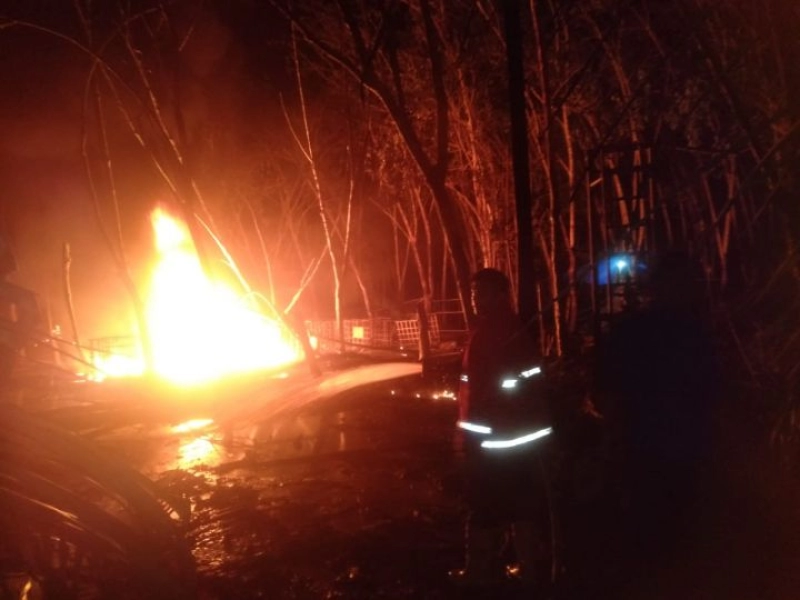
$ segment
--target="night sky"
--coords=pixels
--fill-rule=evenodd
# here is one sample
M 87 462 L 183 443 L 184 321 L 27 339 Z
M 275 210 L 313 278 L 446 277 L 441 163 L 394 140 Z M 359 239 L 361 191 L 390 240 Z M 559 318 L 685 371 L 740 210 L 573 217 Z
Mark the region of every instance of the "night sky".
M 85 87 L 91 64 L 85 52 L 56 35 L 61 32 L 84 43 L 70 2 L 6 3 L 0 4 L 0 13 L 26 22 L 0 29 L 0 72 L 3 82 L 0 97 L 0 190 L 0 227 L 11 242 L 19 269 L 10 279 L 39 293 L 43 309 L 51 312 L 52 323 L 66 327 L 62 258 L 64 243 L 71 245 L 71 278 L 78 324 L 84 338 L 124 334 L 134 316 L 98 224 L 82 155 Z M 245 148 L 259 142 L 246 125 L 250 114 L 276 108 L 275 90 L 282 76 L 282 59 L 269 59 L 272 19 L 259 14 L 242 15 L 231 9 L 216 14 L 192 7 L 192 28 L 180 53 L 179 68 L 182 74 L 183 110 L 187 131 L 219 146 Z M 122 216 L 124 238 L 134 277 L 141 277 L 150 259 L 151 233 L 147 215 L 156 202 L 171 198 L 146 156 L 116 115 L 110 114 L 108 128 Z M 97 149 L 97 130 L 89 116 L 91 145 Z M 101 188 L 101 202 L 108 207 L 106 188 Z M 106 30 L 99 21 L 94 24 L 99 35 Z

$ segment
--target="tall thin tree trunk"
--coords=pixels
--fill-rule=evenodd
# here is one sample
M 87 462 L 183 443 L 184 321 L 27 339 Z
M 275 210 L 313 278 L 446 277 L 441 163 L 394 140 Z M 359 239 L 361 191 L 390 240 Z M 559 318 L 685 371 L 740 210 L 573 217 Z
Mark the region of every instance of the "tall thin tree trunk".
M 99 90 L 94 89 L 95 111 L 98 124 L 105 169 L 109 184 L 111 201 L 113 205 L 117 239 L 116 248 L 102 214 L 99 196 L 92 172 L 88 148 L 88 134 L 85 123 L 82 135 L 82 155 L 89 182 L 95 215 L 99 227 L 108 247 L 124 286 L 132 302 L 139 331 L 139 336 L 145 364 L 150 371 L 154 369 L 153 350 L 149 328 L 145 315 L 145 304 L 131 274 L 124 241 L 117 189 L 103 107 Z
M 557 191 L 556 176 L 557 172 L 556 157 L 556 146 L 553 109 L 550 91 L 550 82 L 548 58 L 545 54 L 544 42 L 537 15 L 535 2 L 531 1 L 531 15 L 536 41 L 536 50 L 540 68 L 540 81 L 543 109 L 545 113 L 545 125 L 547 136 L 547 170 L 546 177 L 549 203 L 548 210 L 548 243 L 550 250 L 547 263 L 550 294 L 553 310 L 553 331 L 554 351 L 557 357 L 562 355 L 561 328 L 561 314 L 560 305 L 557 261 L 558 256 L 556 227 Z
M 340 344 L 340 348 L 344 349 L 344 340 L 343 323 L 341 309 L 341 282 L 339 266 L 333 246 L 333 238 L 324 203 L 323 196 L 312 145 L 310 127 L 308 120 L 304 91 L 301 74 L 295 33 L 292 27 L 292 42 L 293 60 L 297 84 L 299 101 L 305 137 L 305 145 L 304 152 L 309 164 L 321 222 L 323 228 L 328 256 L 331 263 L 332 274 L 334 283 L 334 314 L 337 333 Z
M 576 275 L 577 260 L 575 252 L 576 242 L 576 205 L 577 201 L 575 197 L 575 166 L 572 140 L 567 105 L 563 104 L 561 113 L 562 129 L 566 154 L 567 187 L 570 192 L 570 198 L 568 210 L 568 228 L 565 242 L 568 261 L 567 282 L 569 292 L 568 311 L 568 333 L 573 333 L 577 330 L 579 308 L 578 303 Z
M 73 301 L 71 286 L 71 252 L 69 242 L 63 243 L 63 257 L 62 270 L 64 290 L 66 303 L 75 346 L 82 360 L 88 362 L 82 345 L 76 318 Z

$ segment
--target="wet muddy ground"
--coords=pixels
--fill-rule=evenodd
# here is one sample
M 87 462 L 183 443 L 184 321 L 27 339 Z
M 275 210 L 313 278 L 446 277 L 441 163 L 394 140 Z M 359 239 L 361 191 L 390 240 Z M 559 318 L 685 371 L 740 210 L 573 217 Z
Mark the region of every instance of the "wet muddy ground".
M 192 504 L 191 534 L 198 566 L 200 598 L 451 598 L 445 572 L 460 563 L 463 511 L 449 437 L 456 411 L 452 399 L 432 399 L 430 389 L 416 390 L 412 380 L 360 389 L 272 418 L 247 434 L 247 439 L 222 440 L 234 458 L 209 467 L 200 462 L 190 467 L 161 474 L 160 482 L 188 497 Z
M 796 501 L 800 495 L 772 468 L 757 439 L 730 434 L 696 520 L 676 552 L 653 563 L 642 562 L 620 533 L 626 510 L 610 487 L 601 434 L 580 421 L 562 423 L 562 445 L 552 448 L 546 459 L 552 480 L 554 531 L 558 577 L 554 584 L 524 590 L 511 584 L 479 593 L 456 590 L 447 580 L 446 571 L 461 564 L 465 511 L 450 443 L 455 411 L 453 400 L 432 398 L 437 392 L 414 378 L 356 389 L 291 415 L 236 459 L 213 467 L 165 473 L 180 488 L 190 487 L 193 507 L 191 532 L 199 571 L 200 596 L 205 599 L 252 598 L 428 599 L 463 598 L 735 598 L 794 599 L 800 578 L 800 515 Z
M 184 408 L 166 416 L 161 398 L 159 411 L 139 408 L 118 389 L 114 393 L 119 413 L 105 408 L 94 420 L 105 424 L 91 435 L 154 480 L 186 509 L 185 529 L 197 568 L 197 596 L 203 600 L 296 599 L 598 598 L 795 599 L 800 582 L 800 488 L 775 466 L 764 439 L 742 419 L 732 418 L 721 441 L 718 464 L 693 527 L 673 554 L 656 562 L 645 563 L 620 533 L 626 517 L 624 501 L 614 488 L 613 461 L 609 460 L 602 422 L 567 411 L 558 419 L 556 439 L 544 456 L 551 483 L 551 528 L 543 536 L 555 550 L 555 584 L 526 590 L 510 584 L 479 593 L 460 592 L 447 581 L 446 572 L 462 562 L 464 506 L 451 442 L 456 409 L 452 394 L 454 373 L 445 372 L 427 380 L 405 366 L 340 365 L 321 383 L 301 377 L 208 391 L 213 403 L 200 398 L 170 399 Z M 84 409 L 57 417 L 75 429 L 88 429 Z M 194 428 L 174 429 L 178 421 L 194 423 Z

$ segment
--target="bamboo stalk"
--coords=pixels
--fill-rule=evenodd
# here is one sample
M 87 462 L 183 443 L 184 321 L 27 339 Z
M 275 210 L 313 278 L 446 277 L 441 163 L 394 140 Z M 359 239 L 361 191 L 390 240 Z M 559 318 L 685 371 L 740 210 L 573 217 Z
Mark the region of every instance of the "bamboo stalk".
M 68 242 L 63 242 L 62 264 L 63 288 L 71 327 L 75 346 L 82 360 L 88 363 L 83 346 L 81 342 L 74 306 L 71 285 L 71 264 L 72 260 L 70 246 Z

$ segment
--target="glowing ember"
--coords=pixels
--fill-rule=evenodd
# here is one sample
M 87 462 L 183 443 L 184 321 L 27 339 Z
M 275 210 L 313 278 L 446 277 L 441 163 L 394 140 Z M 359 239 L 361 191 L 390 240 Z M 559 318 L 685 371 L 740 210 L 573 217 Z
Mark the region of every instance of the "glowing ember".
M 150 332 L 155 369 L 162 376 L 176 382 L 191 383 L 211 380 L 225 374 L 238 373 L 282 365 L 298 360 L 298 350 L 278 323 L 257 312 L 228 287 L 209 280 L 202 268 L 190 236 L 184 225 L 159 209 L 152 214 L 153 226 L 160 258 L 154 270 L 146 317 Z
M 145 371 L 145 367 L 144 362 L 141 357 L 130 357 L 119 354 L 98 354 L 93 357 L 92 362 L 99 372 L 90 376 L 92 380 L 101 381 L 108 377 L 116 377 L 137 376 L 142 375 Z

